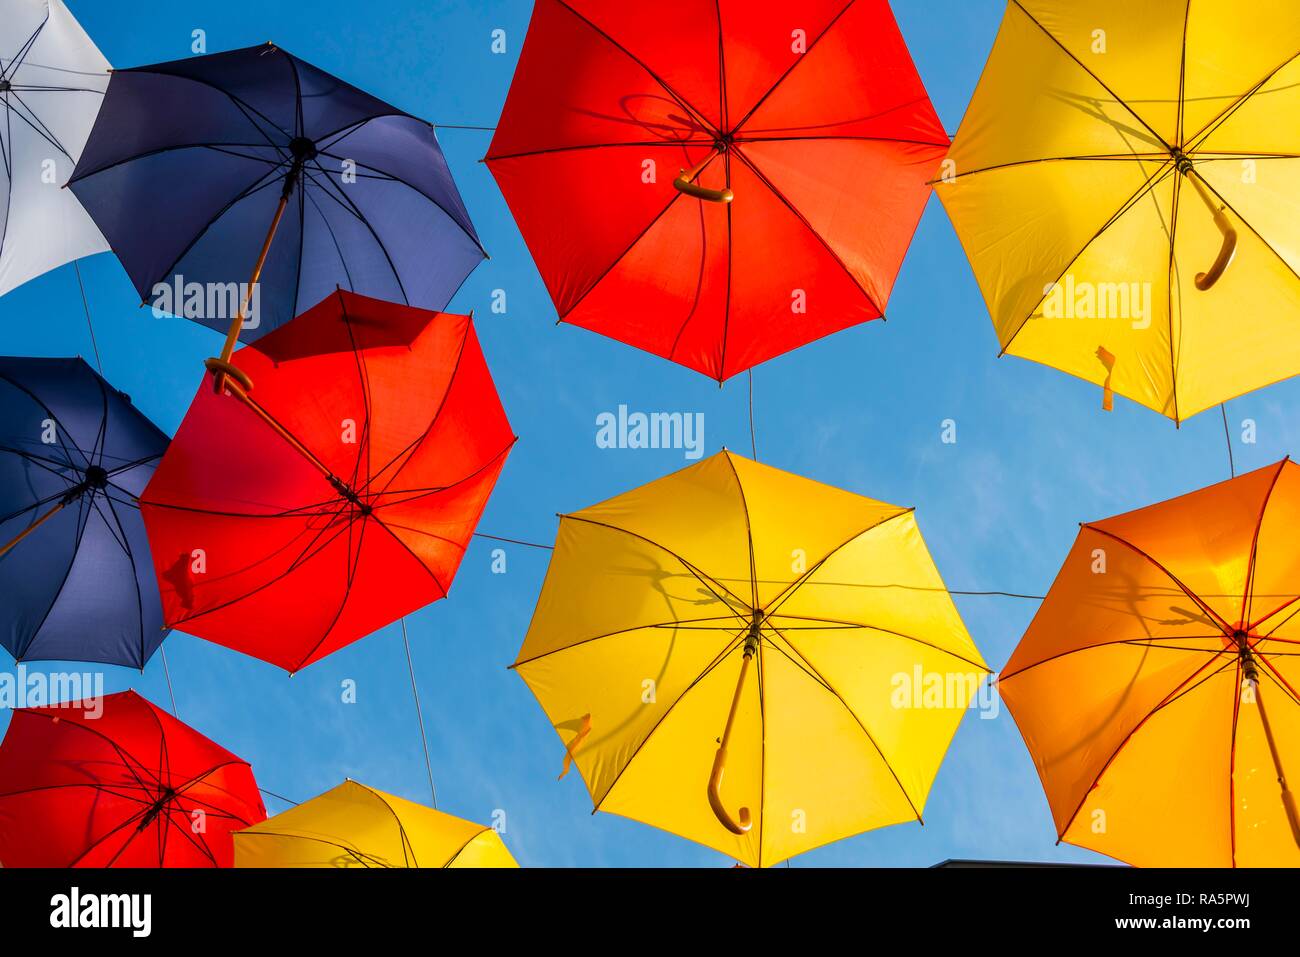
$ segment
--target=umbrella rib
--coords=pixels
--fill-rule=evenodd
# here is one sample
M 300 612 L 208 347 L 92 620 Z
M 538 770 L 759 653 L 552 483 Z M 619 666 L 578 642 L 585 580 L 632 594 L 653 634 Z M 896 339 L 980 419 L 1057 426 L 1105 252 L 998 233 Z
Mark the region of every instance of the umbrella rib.
M 643 536 L 620 527 L 601 522 L 575 514 L 562 516 L 562 517 L 619 532 L 647 543 L 671 556 L 679 562 L 723 604 L 732 607 L 731 605 L 712 585 L 724 592 L 743 608 L 750 608 L 741 598 L 680 555 L 668 548 Z
M 56 426 L 56 430 L 60 438 L 59 446 L 64 452 L 69 453 L 74 450 L 87 467 L 91 462 L 89 456 L 72 439 L 72 433 L 65 427 L 57 414 L 42 400 L 32 391 L 20 382 L 0 372 L 0 382 L 5 382 L 17 390 L 28 396 L 35 405 L 39 406 Z M 70 461 L 69 466 L 73 468 L 79 468 Z
M 169 266 L 157 275 L 164 276 L 172 274 L 178 265 L 188 256 L 214 225 L 240 202 L 281 181 L 279 174 L 280 165 L 260 175 L 212 216 L 195 235 Z
M 368 491 L 376 480 L 395 465 L 398 465 L 379 490 L 378 495 L 386 494 L 401 473 L 423 443 L 432 432 L 443 412 L 456 383 L 473 327 L 467 322 L 458 348 L 455 362 L 448 377 L 446 386 L 426 427 L 419 435 L 376 472 L 368 476 L 367 487 L 361 491 Z
M 440 867 L 443 869 L 448 869 L 452 867 L 458 859 L 467 849 L 472 843 L 485 834 L 491 833 L 495 829 L 488 827 L 484 827 L 476 832 L 458 848 L 450 858 Z
M 78 502 L 77 531 L 70 558 L 57 588 L 54 592 L 49 603 L 36 626 L 31 632 L 32 637 L 24 651 L 25 654 L 35 642 L 58 603 L 68 582 L 79 551 L 89 517 L 89 513 L 84 506 L 84 502 Z
M 60 152 L 72 162 L 72 157 L 65 147 L 61 144 L 36 113 L 26 103 L 18 94 L 17 90 L 11 88 L 8 92 L 23 109 L 17 110 L 10 106 L 6 97 L 4 104 L 9 111 L 17 115 L 39 136 Z
M 230 147 L 254 149 L 267 145 L 277 150 L 281 149 L 273 143 L 261 144 L 227 143 L 221 142 L 215 143 L 198 142 L 171 145 L 141 152 L 107 164 L 96 170 L 84 172 L 79 175 L 74 171 L 66 186 L 70 187 L 74 184 L 117 168 L 142 160 L 180 151 L 204 149 L 248 160 L 253 162 L 270 163 L 271 161 L 260 158 L 232 152 Z M 281 151 L 281 158 L 277 165 L 287 167 L 290 163 Z
M 729 341 L 734 271 L 734 212 L 732 203 L 727 203 L 725 208 L 727 235 L 727 273 L 724 306 L 721 352 L 719 360 L 718 379 L 720 384 L 726 379 L 726 358 Z M 732 180 L 731 157 L 735 150 L 727 150 L 722 159 L 726 186 L 730 188 Z M 706 250 L 701 249 L 701 278 L 704 274 Z M 681 329 L 685 332 L 685 323 Z
M 375 508 L 390 508 L 397 505 L 402 505 L 448 491 L 476 479 L 506 457 L 517 442 L 518 438 L 512 438 L 507 446 L 480 465 L 467 475 L 447 485 L 422 489 L 404 489 L 391 492 L 386 488 L 374 496 L 377 497 L 391 495 L 408 495 L 411 497 L 379 503 Z
M 834 547 L 801 576 L 787 586 L 761 610 L 765 620 L 774 615 L 782 604 L 800 587 L 804 584 L 828 561 L 841 550 L 887 522 L 914 513 L 915 508 L 901 508 L 864 529 Z
M 172 622 L 168 622 L 169 627 L 176 627 L 224 609 L 245 600 L 275 585 L 301 568 L 306 562 L 315 557 L 332 544 L 346 529 L 338 529 L 326 542 L 320 543 L 332 523 L 323 523 L 285 570 L 274 578 L 255 587 L 248 591 L 223 601 L 212 607 L 193 614 L 184 615 Z M 339 511 L 333 517 L 339 517 Z
M 568 650 L 606 639 L 626 636 L 647 629 L 670 629 L 677 630 L 683 625 L 702 624 L 706 622 L 727 622 L 728 628 L 721 625 L 705 628 L 680 630 L 718 631 L 731 632 L 735 625 L 746 622 L 740 615 L 729 617 L 701 618 L 684 620 L 676 619 L 664 622 L 639 625 L 582 639 L 529 658 L 519 660 L 508 666 L 508 670 L 514 670 Z
M 293 673 L 302 670 L 331 635 L 346 609 L 351 596 L 351 590 L 354 583 L 368 523 L 363 520 L 359 523 L 350 519 L 345 522 L 348 539 L 346 557 L 346 568 L 345 585 L 334 614 L 328 624 L 322 631 L 319 638 L 300 659 Z M 356 537 L 355 552 L 352 545 L 353 528 L 359 524 L 360 528 Z M 446 597 L 446 591 L 430 572 L 431 577 Z
M 384 868 L 393 868 L 391 864 L 375 855 L 369 854 L 355 847 L 317 835 L 288 831 L 259 830 L 245 830 L 238 833 L 241 838 L 268 837 L 309 842 L 323 845 L 343 851 L 363 866 L 369 868 L 372 863 L 376 866 Z
M 136 598 L 136 608 L 139 631 L 140 665 L 142 669 L 146 662 L 146 645 L 144 599 L 140 583 L 140 576 L 133 552 L 130 546 L 128 534 L 111 500 L 106 496 L 108 507 L 122 535 L 120 542 L 131 567 L 133 585 Z
M 1175 143 L 1181 145 L 1183 141 L 1184 120 L 1185 116 L 1188 36 L 1190 25 L 1191 0 L 1186 0 L 1181 44 L 1179 82 L 1175 136 Z
M 651 148 L 697 146 L 713 147 L 714 139 L 688 139 L 662 139 L 650 141 L 635 141 L 604 143 L 581 144 L 544 148 L 513 153 L 486 156 L 484 160 L 488 164 L 510 160 L 528 158 L 559 153 L 587 151 L 601 149 L 612 149 L 636 147 L 641 148 Z
M 756 101 L 754 105 L 735 126 L 735 130 L 740 130 L 776 91 L 799 65 L 804 62 L 825 36 L 839 23 L 842 18 L 854 4 L 855 0 L 849 0 L 815 38 L 806 47 L 803 53 L 797 57 L 765 93 Z
M 556 3 L 586 25 L 634 62 L 686 111 L 694 116 L 703 128 L 710 131 L 714 128 L 704 117 L 702 113 L 694 108 L 661 77 L 644 62 L 633 54 L 624 46 L 586 17 L 573 8 L 566 0 L 555 0 Z
M 707 262 L 707 226 L 704 204 L 700 203 L 697 211 L 700 233 L 700 255 L 691 307 L 679 327 L 667 356 L 670 360 L 674 360 L 684 334 L 689 325 L 696 317 L 696 312 L 704 285 Z M 727 320 L 730 313 L 731 261 L 731 218 L 728 214 L 728 271 L 727 294 Z M 700 175 L 711 165 L 716 156 L 709 158 L 704 167 L 700 169 Z M 648 230 L 636 238 L 638 243 L 650 231 Z M 623 257 L 630 253 L 632 246 L 623 253 Z M 725 318 L 724 320 L 724 353 L 725 349 Z M 726 174 L 729 182 L 729 169 Z M 608 269 L 601 279 L 608 274 Z
M 742 509 L 745 519 L 751 581 L 752 602 L 750 607 L 756 609 L 759 605 L 758 598 L 756 561 L 752 528 L 749 509 L 743 484 L 730 454 L 726 453 L 724 457 L 730 467 L 740 495 Z
M 344 254 L 342 246 L 332 224 L 326 216 L 323 209 L 314 196 L 308 195 L 314 209 L 320 218 L 324 226 L 333 246 L 343 273 L 343 277 L 349 290 L 355 289 L 355 284 L 347 258 Z M 300 236 L 300 255 L 303 236 Z M 296 294 L 300 295 L 300 289 Z
M 1243 625 L 1248 625 L 1252 616 L 1254 579 L 1257 566 L 1258 548 L 1264 520 L 1274 491 L 1289 460 L 1289 456 L 1280 463 L 1270 482 L 1262 502 L 1258 519 L 1255 525 L 1248 560 L 1244 591 L 1242 597 Z
M 738 149 L 734 151 L 745 165 L 749 167 L 761 181 L 811 234 L 878 313 L 883 317 L 884 309 L 863 286 L 856 276 L 852 273 L 840 255 L 833 249 L 829 243 L 812 225 L 807 219 L 743 151 Z
M 985 663 L 967 658 L 951 650 L 913 635 L 874 625 L 855 622 L 798 615 L 783 615 L 776 617 L 798 621 L 819 622 L 835 626 L 848 626 L 843 630 L 869 630 L 891 635 L 932 649 L 952 657 L 989 675 L 992 671 Z M 823 631 L 828 629 L 786 629 L 782 631 L 803 630 Z M 778 627 L 773 623 L 772 628 Z
M 353 161 L 359 169 L 369 170 L 371 175 L 362 178 L 391 182 L 405 187 L 423 197 L 440 211 L 482 252 L 486 254 L 478 237 L 450 210 L 439 200 L 409 181 L 363 161 L 354 159 Z M 320 154 L 341 160 L 346 158 L 322 150 Z M 315 164 L 318 170 L 328 178 L 329 174 L 317 160 Z
M 315 184 L 344 208 L 353 214 L 371 236 L 383 255 L 396 283 L 404 304 L 410 305 L 410 300 L 399 272 L 386 246 L 378 232 L 352 198 L 342 195 L 336 196 L 329 187 L 333 185 L 326 173 L 325 178 L 329 186 L 324 186 L 310 171 L 304 168 L 304 174 L 310 182 Z
M 1172 572 L 1148 553 L 1126 540 L 1097 526 L 1085 523 L 1082 527 L 1122 544 L 1144 559 L 1161 572 L 1171 581 L 1216 624 L 1222 629 L 1225 635 L 1231 636 L 1233 629 L 1207 604 L 1178 579 Z
M 1146 636 L 1135 639 L 1120 639 L 1081 646 L 1046 657 L 1017 669 L 999 676 L 999 682 L 1007 681 L 1037 667 L 1074 655 L 1097 649 L 1122 645 L 1144 646 L 1154 648 L 1163 646 L 1155 643 L 1167 641 L 1224 639 L 1222 633 L 1214 635 L 1175 635 L 1164 638 L 1156 636 Z M 1192 651 L 1200 651 L 1206 649 L 1185 649 Z
M 149 807 L 147 805 L 123 820 L 101 835 L 87 846 L 66 866 L 70 868 L 75 867 L 90 854 L 110 838 L 148 813 Z M 134 835 L 125 841 L 122 847 L 116 851 L 107 866 L 111 866 L 121 855 L 134 839 Z
M 155 73 L 148 67 L 138 67 L 117 72 L 146 74 L 174 79 L 183 79 L 207 87 L 228 98 L 245 117 L 261 136 L 267 139 L 267 144 L 279 149 L 253 117 L 254 114 L 267 125 L 282 134 L 287 141 L 293 138 L 292 134 L 252 105 L 228 90 L 210 81 L 190 75 L 178 76 L 173 74 Z
M 80 723 L 69 721 L 69 726 L 77 728 L 99 738 L 120 757 L 122 767 L 130 773 L 144 790 L 150 790 L 151 785 L 141 777 L 142 773 L 152 779 L 152 785 L 154 789 L 161 787 L 161 780 L 155 777 L 144 764 L 105 733 Z M 52 721 L 59 717 L 42 710 L 27 709 L 25 713 L 38 717 L 42 717 Z
M 780 629 L 771 624 L 772 629 L 806 666 L 831 695 L 842 705 L 862 731 L 878 754 L 904 797 L 918 822 L 924 825 L 923 817 L 883 750 L 862 720 L 842 695 Z
M 1172 153 L 1173 147 L 1169 144 L 1123 99 L 1081 61 L 1053 34 L 1026 9 L 1019 0 L 1010 1 L 1046 36 L 1108 94 L 1148 131 L 1155 141 L 1160 144 L 1167 153 Z
M 600 272 L 574 300 L 572 304 L 561 314 L 557 313 L 559 322 L 564 322 L 642 240 L 667 214 L 684 194 L 675 190 L 672 197 L 668 202 L 632 240 L 623 251 L 618 254 L 605 269 Z
M 1159 182 L 1175 171 L 1176 167 L 1171 163 L 1165 163 L 1154 172 L 1120 207 L 1113 215 L 1108 218 L 1083 246 L 1067 263 L 1051 285 L 1056 285 L 1069 271 L 1072 266 L 1121 218 L 1153 191 Z M 1017 337 L 1033 317 L 1033 309 L 1022 321 L 1000 350 L 999 356 L 1006 355 Z M 1042 303 L 1042 298 L 1035 305 Z
M 1256 657 L 1264 662 L 1266 673 L 1282 691 L 1284 696 L 1294 704 L 1300 707 L 1300 692 L 1294 689 L 1272 662 L 1268 658 L 1277 656 L 1261 652 L 1257 652 Z
M 626 771 L 649 742 L 656 731 L 663 726 L 678 704 L 726 659 L 732 651 L 737 650 L 748 631 L 746 627 L 730 638 L 715 658 L 677 697 L 665 710 L 625 761 L 598 801 L 593 794 L 593 814 L 600 810 L 603 803 L 613 791 Z
M 1172 200 L 1169 228 L 1169 258 L 1166 278 L 1167 284 L 1169 346 L 1171 369 L 1171 394 L 1175 423 L 1182 422 L 1178 404 L 1178 360 L 1180 345 L 1175 336 L 1175 301 L 1177 300 L 1179 318 L 1182 319 L 1181 282 L 1175 282 L 1179 275 L 1176 254 L 1176 235 L 1183 177 L 1179 176 L 1173 179 Z
M 380 793 L 359 782 L 353 782 L 368 792 L 389 812 L 397 826 L 403 849 L 404 860 L 405 860 L 407 848 L 411 850 L 410 859 L 415 861 L 414 849 L 400 817 L 396 811 Z M 414 866 L 419 867 L 418 860 Z
M 1253 86 L 1236 101 L 1227 107 L 1221 114 L 1210 121 L 1198 131 L 1187 139 L 1188 146 L 1185 152 L 1193 152 L 1234 114 L 1242 106 L 1261 90 L 1266 83 L 1300 57 L 1300 51 L 1296 51 Z
M 1196 680 L 1198 676 L 1217 660 L 1216 656 L 1198 667 L 1147 713 L 1126 735 L 1108 758 L 1083 794 L 1077 806 L 1064 826 L 1058 831 L 1058 844 L 1062 841 L 1082 809 L 1089 795 L 1100 783 L 1101 779 L 1126 745 L 1154 715 L 1196 689 L 1228 668 L 1238 664 L 1238 659 L 1234 656 L 1228 662 L 1204 677 Z

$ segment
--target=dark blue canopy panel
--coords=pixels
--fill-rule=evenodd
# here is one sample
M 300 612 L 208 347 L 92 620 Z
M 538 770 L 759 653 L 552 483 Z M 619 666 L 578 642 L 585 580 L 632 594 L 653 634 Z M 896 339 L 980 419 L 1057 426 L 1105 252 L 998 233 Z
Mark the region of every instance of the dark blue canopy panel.
M 271 246 L 258 289 L 257 325 L 240 336 L 249 342 L 287 322 L 340 287 L 373 297 L 440 311 L 485 256 L 431 126 L 269 44 L 263 46 L 114 72 L 97 120 L 70 184 L 117 254 L 144 301 L 225 332 L 234 314 L 220 288 L 248 283 L 282 197 L 288 189 L 288 204 Z M 203 293 L 205 301 L 177 302 L 188 283 Z M 170 291 L 157 297 L 158 283 Z
M 0 642 L 16 659 L 98 662 L 142 668 L 165 636 L 161 606 L 144 526 L 136 502 L 168 445 L 168 438 L 82 360 L 0 357 L 0 549 L 22 536 L 0 559 Z

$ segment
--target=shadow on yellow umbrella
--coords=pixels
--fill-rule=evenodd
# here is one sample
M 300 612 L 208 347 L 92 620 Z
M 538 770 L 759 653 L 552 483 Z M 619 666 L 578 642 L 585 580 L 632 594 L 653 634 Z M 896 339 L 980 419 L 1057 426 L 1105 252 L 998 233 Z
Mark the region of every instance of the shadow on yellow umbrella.
M 234 835 L 236 868 L 444 868 L 512 868 L 518 866 L 495 830 L 441 812 L 349 780 L 327 792 Z
M 1246 11 L 1238 0 L 1011 0 L 988 62 L 956 137 L 937 190 L 969 257 L 1004 353 L 1036 361 L 1104 387 L 1105 409 L 1116 392 L 1179 422 L 1217 403 L 1300 373 L 1300 159 L 1300 23 L 1293 0 L 1257 0 Z
M 766 866 L 838 839 L 892 823 L 920 820 L 933 779 L 961 717 L 988 670 L 964 627 L 917 528 L 913 512 L 813 482 L 725 451 L 660 480 L 561 519 L 556 548 L 531 625 L 515 665 L 566 744 L 565 772 L 575 762 L 598 809 L 646 822 L 755 866 Z
M 1136 866 L 1300 866 L 1300 821 L 1286 773 L 1300 774 L 1300 549 L 1300 467 L 1287 461 L 1181 497 L 1083 527 L 1055 583 L 1001 676 L 1000 688 L 1038 768 L 1061 841 L 1095 850 Z

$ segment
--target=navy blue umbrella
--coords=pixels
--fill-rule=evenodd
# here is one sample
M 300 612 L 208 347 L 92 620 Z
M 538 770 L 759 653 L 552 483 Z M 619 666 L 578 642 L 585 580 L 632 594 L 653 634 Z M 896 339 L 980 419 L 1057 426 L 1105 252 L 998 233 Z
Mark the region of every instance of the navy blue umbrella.
M 0 357 L 0 597 L 0 642 L 17 660 L 65 660 L 105 663 L 142 668 L 165 637 L 159 594 L 137 500 L 169 443 L 165 435 L 82 360 Z
M 69 185 L 107 238 L 143 299 L 162 311 L 199 321 L 229 335 L 217 369 L 236 378 L 227 360 L 237 340 L 254 341 L 341 288 L 368 296 L 435 310 L 443 309 L 484 254 L 431 126 L 267 43 L 261 46 L 113 72 L 101 110 Z

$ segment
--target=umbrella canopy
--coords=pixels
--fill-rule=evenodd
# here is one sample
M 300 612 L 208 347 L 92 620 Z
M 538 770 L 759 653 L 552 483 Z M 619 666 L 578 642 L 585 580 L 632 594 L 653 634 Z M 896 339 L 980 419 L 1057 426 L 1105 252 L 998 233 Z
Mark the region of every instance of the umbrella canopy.
M 111 66 L 60 0 L 0 0 L 0 19 L 5 23 L 4 38 L 0 43 L 0 149 L 5 200 L 0 206 L 0 296 L 59 265 L 109 249 L 106 241 L 73 194 L 60 188 L 70 177 L 99 111 Z
M 263 820 L 266 815 L 249 765 L 132 691 L 81 702 L 15 711 L 0 749 L 0 864 L 8 867 L 230 867 L 232 862 L 231 832 Z
M 1179 422 L 1217 403 L 1300 372 L 1300 341 L 1291 332 L 1300 315 L 1300 158 L 1300 20 L 1289 0 L 1261 0 L 1246 17 L 1232 0 L 1105 0 L 1083 4 L 1065 0 L 1016 0 L 1010 3 L 988 63 L 953 144 L 948 172 L 936 188 L 974 268 L 1004 353 L 1031 359 L 1105 387 L 1106 408 L 1114 391 Z
M 0 614 L 0 643 L 17 659 L 89 661 L 142 668 L 165 637 L 161 604 L 137 499 L 167 448 L 168 438 L 131 404 L 129 397 L 113 388 L 80 359 L 4 358 L 0 358 L 0 594 L 6 596 Z
M 723 452 L 673 475 L 561 519 L 556 548 L 529 632 L 514 667 L 533 690 L 586 782 L 596 808 L 659 826 L 752 865 L 765 866 L 843 837 L 893 823 L 920 819 L 932 781 L 974 688 L 987 672 L 922 541 L 912 510 L 854 495 Z M 956 701 L 928 697 L 923 705 L 902 687 L 935 678 L 957 688 Z
M 1300 773 L 1300 640 L 1297 527 L 1300 516 L 1300 467 L 1287 461 L 1208 488 L 1108 520 L 1085 524 L 1046 600 L 1001 675 L 1000 686 L 1042 778 L 1060 839 L 1137 865 L 1173 867 L 1300 866 L 1300 826 L 1285 772 Z
M 294 672 L 446 594 L 514 439 L 469 318 L 424 311 L 338 291 L 291 323 L 234 354 L 235 371 L 258 379 L 255 399 L 230 379 L 231 395 L 201 386 L 173 442 L 141 500 L 168 624 Z
M 277 48 L 267 45 L 114 72 L 101 112 L 70 185 L 103 230 L 143 300 L 249 342 L 278 327 L 338 287 L 424 308 L 442 309 L 484 255 L 431 126 Z M 257 292 L 245 322 L 234 323 L 242 295 Z
M 518 866 L 496 831 L 349 780 L 327 792 L 234 835 L 235 866 L 247 868 L 348 868 L 352 867 L 409 868 L 512 868 Z
M 538 0 L 509 95 L 486 161 L 505 195 L 561 318 L 722 380 L 830 333 L 881 317 L 948 142 L 885 0 L 818 0 L 797 4 L 744 0 L 677 0 L 655 4 L 608 3 L 597 0 Z

